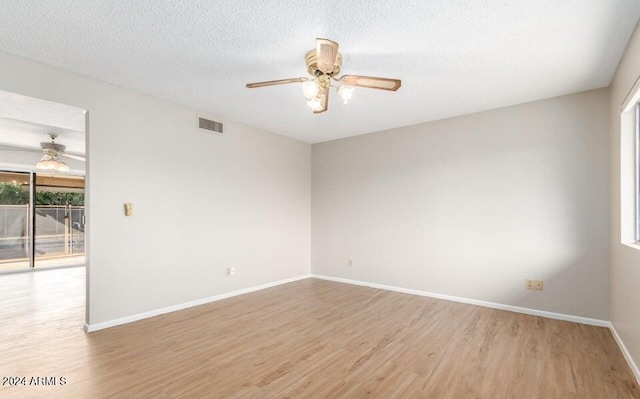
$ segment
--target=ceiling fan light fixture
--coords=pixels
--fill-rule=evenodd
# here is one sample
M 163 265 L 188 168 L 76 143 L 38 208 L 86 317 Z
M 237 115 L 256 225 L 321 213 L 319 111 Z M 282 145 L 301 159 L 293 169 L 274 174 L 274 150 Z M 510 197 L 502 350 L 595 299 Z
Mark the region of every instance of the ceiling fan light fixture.
M 44 154 L 42 158 L 40 160 L 36 165 L 37 170 L 38 169 L 47 170 L 55 170 L 57 163 L 58 162 L 54 159 L 48 154 Z
M 347 104 L 352 97 L 355 88 L 345 84 L 342 84 L 337 90 L 338 95 L 340 96 L 343 101 L 344 104 Z
M 69 167 L 65 162 L 59 160 L 58 159 L 57 164 L 53 169 L 59 172 L 69 172 L 70 168 Z
M 317 95 L 319 91 L 320 87 L 317 77 L 316 79 L 308 80 L 302 83 L 302 90 L 305 97 L 310 100 L 317 96 Z
M 307 101 L 306 103 L 312 111 L 321 111 L 323 108 L 322 100 L 321 96 L 316 96 Z
M 57 154 L 54 150 L 44 149 L 44 154 L 40 160 L 36 165 L 36 169 L 47 170 L 52 170 L 60 172 L 68 172 L 70 169 L 68 165 L 64 162 L 58 159 Z

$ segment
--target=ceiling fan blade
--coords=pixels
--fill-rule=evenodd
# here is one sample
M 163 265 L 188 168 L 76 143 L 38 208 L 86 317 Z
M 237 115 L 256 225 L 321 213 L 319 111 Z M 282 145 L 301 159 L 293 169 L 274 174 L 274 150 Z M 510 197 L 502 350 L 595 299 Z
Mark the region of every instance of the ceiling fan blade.
M 394 91 L 398 90 L 401 86 L 401 80 L 388 78 L 366 76 L 352 75 L 344 75 L 340 80 L 345 84 L 356 87 L 361 87 Z
M 13 151 L 30 152 L 41 153 L 41 150 L 39 149 L 32 149 L 20 148 L 8 146 L 0 145 L 0 151 Z
M 246 85 L 247 88 L 256 88 L 269 86 L 285 84 L 292 83 L 296 83 L 303 82 L 307 80 L 307 78 L 301 77 L 297 78 L 295 78 L 276 80 L 260 82 L 251 83 L 247 84 Z
M 335 65 L 338 54 L 338 43 L 332 41 L 327 39 L 317 38 L 316 41 L 316 49 L 317 67 L 321 72 L 326 73 L 331 73 L 335 70 Z
M 86 158 L 84 157 L 66 153 L 60 153 L 61 156 L 71 159 L 77 160 L 82 162 L 86 162 Z
M 328 108 L 329 89 L 330 88 L 326 87 L 322 89 L 321 90 L 319 94 L 318 92 L 318 95 L 321 100 L 321 102 L 322 108 L 318 110 L 314 110 L 313 113 L 316 114 L 325 112 Z

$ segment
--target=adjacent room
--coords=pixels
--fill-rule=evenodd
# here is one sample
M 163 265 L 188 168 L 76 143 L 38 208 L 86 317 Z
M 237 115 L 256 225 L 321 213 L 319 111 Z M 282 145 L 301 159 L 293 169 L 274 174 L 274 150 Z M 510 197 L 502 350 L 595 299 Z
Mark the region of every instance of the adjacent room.
M 640 398 L 640 20 L 640 2 L 633 0 L 510 1 L 301 2 L 115 1 L 8 1 L 0 8 L 0 394 L 4 398 Z
M 7 92 L 0 91 L 0 128 L 2 135 L 0 146 L 3 167 L 0 173 L 0 211 L 2 223 L 0 234 L 0 272 L 22 271 L 56 267 L 81 266 L 86 263 L 84 247 L 85 223 L 84 207 L 86 111 L 77 108 Z

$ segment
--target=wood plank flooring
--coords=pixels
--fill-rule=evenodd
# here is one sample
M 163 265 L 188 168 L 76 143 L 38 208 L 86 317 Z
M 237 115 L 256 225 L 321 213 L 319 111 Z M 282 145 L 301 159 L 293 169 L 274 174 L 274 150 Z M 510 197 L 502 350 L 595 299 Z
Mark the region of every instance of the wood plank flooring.
M 0 398 L 426 398 L 519 398 L 640 398 L 639 387 L 608 329 L 351 285 L 308 279 L 86 335 L 81 328 L 84 316 L 84 269 L 74 268 L 0 276 L 0 377 L 66 377 L 64 386 L 0 386 Z

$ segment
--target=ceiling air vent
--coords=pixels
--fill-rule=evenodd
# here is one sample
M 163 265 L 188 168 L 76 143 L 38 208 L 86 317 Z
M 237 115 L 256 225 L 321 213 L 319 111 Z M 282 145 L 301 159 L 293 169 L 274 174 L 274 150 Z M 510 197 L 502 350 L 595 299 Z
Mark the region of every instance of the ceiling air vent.
M 200 117 L 198 117 L 198 128 L 204 130 L 215 132 L 221 134 L 223 134 L 223 124 L 219 122 L 214 121 Z

